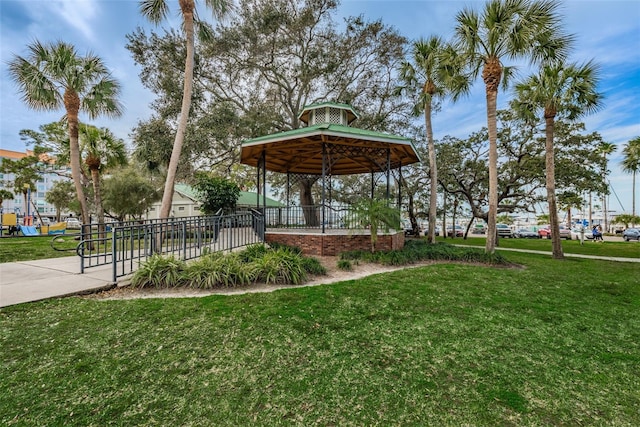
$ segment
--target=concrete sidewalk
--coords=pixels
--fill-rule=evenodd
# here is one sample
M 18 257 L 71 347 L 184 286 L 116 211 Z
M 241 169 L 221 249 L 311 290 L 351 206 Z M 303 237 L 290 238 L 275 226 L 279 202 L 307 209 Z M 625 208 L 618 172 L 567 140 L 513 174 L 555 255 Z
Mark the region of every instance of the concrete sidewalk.
M 0 307 L 41 300 L 54 297 L 58 297 L 106 289 L 113 286 L 111 265 L 102 266 L 86 269 L 84 274 L 80 274 L 80 258 L 76 256 L 58 258 L 16 262 L 0 264 Z

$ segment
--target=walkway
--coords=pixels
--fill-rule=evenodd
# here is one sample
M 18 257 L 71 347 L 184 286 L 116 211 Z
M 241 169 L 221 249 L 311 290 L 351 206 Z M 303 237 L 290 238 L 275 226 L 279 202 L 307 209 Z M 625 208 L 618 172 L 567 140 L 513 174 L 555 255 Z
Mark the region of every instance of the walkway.
M 66 296 L 92 292 L 113 287 L 111 265 L 96 267 L 86 270 L 86 274 L 80 274 L 80 262 L 78 256 L 7 263 L 0 264 L 0 307 L 41 300 L 49 298 Z

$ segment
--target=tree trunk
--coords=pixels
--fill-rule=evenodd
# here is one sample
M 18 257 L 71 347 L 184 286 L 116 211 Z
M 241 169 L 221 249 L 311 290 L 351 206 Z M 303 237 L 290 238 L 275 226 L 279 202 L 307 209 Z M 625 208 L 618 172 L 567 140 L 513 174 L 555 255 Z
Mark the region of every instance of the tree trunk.
M 418 237 L 420 236 L 420 232 L 416 217 L 415 218 L 414 207 L 414 198 L 413 194 L 408 191 L 407 190 L 408 202 L 408 208 L 409 219 L 411 224 L 412 230 L 414 236 Z
M 313 199 L 312 186 L 315 181 L 314 179 L 302 179 L 299 184 L 300 194 L 300 201 L 306 225 L 310 227 L 316 227 L 320 225 L 317 208 Z
M 447 198 L 446 191 L 443 196 L 443 203 L 442 222 L 443 225 L 442 228 L 443 237 L 446 241 L 447 236 L 446 227 L 446 214 L 447 202 Z
M 432 122 L 431 118 L 432 114 L 431 97 L 425 105 L 425 122 L 427 135 L 430 175 L 430 194 L 429 205 L 428 224 L 427 241 L 430 243 L 435 243 L 435 233 L 437 209 L 437 170 L 435 144 L 433 139 Z
M 488 201 L 487 232 L 486 245 L 485 249 L 487 253 L 494 253 L 497 241 L 497 231 L 496 226 L 497 216 L 498 194 L 497 157 L 497 121 L 496 117 L 497 95 L 497 91 L 487 89 L 486 97 L 487 105 L 487 118 L 489 141 L 489 157 L 488 161 L 489 173 L 489 188 Z
M 80 152 L 78 136 L 78 115 L 80 104 L 78 94 L 71 90 L 67 89 L 64 95 L 64 101 L 67 117 L 70 146 L 70 161 L 72 177 L 76 191 L 76 195 L 80 205 L 80 211 L 82 223 L 87 224 L 90 222 L 88 209 L 83 187 L 80 157 Z
M 167 173 L 160 211 L 160 218 L 168 218 L 170 213 L 175 185 L 176 176 L 188 120 L 193 88 L 194 56 L 194 5 L 193 1 L 181 1 L 180 4 L 182 11 L 184 27 L 186 38 L 186 45 L 187 51 L 186 55 L 182 105 L 177 129 Z
M 602 197 L 603 205 L 603 213 L 604 231 L 602 232 L 608 232 L 608 221 L 607 208 L 608 210 L 607 203 L 607 199 L 606 201 L 607 196 L 604 192 Z
M 22 195 L 23 193 L 23 198 L 24 214 L 23 214 L 25 219 L 27 215 L 28 210 L 29 212 L 28 197 L 28 192 L 25 190 L 23 190 Z
M 456 220 L 457 212 L 458 200 L 454 199 L 453 203 L 452 222 L 452 237 L 454 240 L 457 236 L 456 237 L 457 232 L 456 227 Z
M 636 212 L 636 200 L 635 196 L 636 192 L 636 171 L 634 170 L 632 174 L 632 214 L 635 218 Z
M 496 115 L 498 91 L 502 73 L 502 66 L 498 57 L 493 56 L 486 59 L 484 66 L 482 76 L 485 85 L 487 109 L 487 123 L 489 143 L 489 157 L 488 161 L 489 175 L 489 183 L 486 248 L 486 253 L 494 253 L 497 240 L 497 230 L 496 226 L 497 216 L 498 194 L 497 157 L 497 122 Z
M 98 225 L 99 238 L 105 238 L 104 210 L 102 204 L 100 178 L 99 170 L 94 168 L 91 169 L 91 174 L 94 192 L 94 200 Z
M 546 129 L 545 130 L 546 137 L 545 154 L 546 186 L 549 211 L 550 226 L 552 243 L 552 255 L 554 259 L 564 259 L 561 242 L 561 238 L 559 230 L 559 224 L 555 190 L 555 177 L 554 154 L 554 118 L 555 114 L 545 114 Z
M 589 194 L 589 227 L 593 227 L 593 195 L 590 191 Z

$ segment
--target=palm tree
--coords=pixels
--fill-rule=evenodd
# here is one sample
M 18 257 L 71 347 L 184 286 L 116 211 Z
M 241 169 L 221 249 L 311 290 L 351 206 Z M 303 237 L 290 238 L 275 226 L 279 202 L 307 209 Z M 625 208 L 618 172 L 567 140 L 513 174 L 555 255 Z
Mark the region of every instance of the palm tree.
M 28 46 L 29 55 L 25 58 L 16 55 L 9 63 L 9 73 L 19 87 L 24 102 L 34 110 L 47 111 L 65 108 L 70 144 L 70 157 L 71 171 L 84 224 L 89 222 L 89 214 L 82 184 L 80 154 L 78 138 L 79 111 L 85 112 L 92 120 L 102 114 L 114 117 L 121 115 L 122 108 L 117 98 L 120 92 L 120 85 L 110 74 L 102 60 L 91 53 L 83 57 L 78 55 L 74 46 L 63 42 L 52 43 L 45 45 L 37 41 Z
M 499 87 L 506 89 L 515 68 L 502 65 L 503 58 L 528 58 L 532 64 L 551 59 L 564 59 L 571 37 L 561 34 L 559 17 L 556 13 L 559 4 L 553 0 L 491 0 L 485 4 L 481 15 L 469 8 L 458 13 L 455 34 L 457 48 L 466 60 L 475 79 L 480 73 L 485 84 L 487 108 L 487 124 L 489 136 L 489 187 L 488 228 L 486 244 L 486 252 L 494 253 L 497 240 L 496 225 L 498 198 L 497 154 L 497 124 L 496 119 L 497 97 Z
M 581 65 L 559 63 L 543 65 L 538 75 L 532 75 L 523 82 L 516 85 L 517 98 L 512 104 L 513 108 L 530 120 L 535 121 L 541 111 L 545 121 L 545 164 L 546 184 L 553 252 L 553 257 L 557 259 L 563 258 L 559 226 L 555 188 L 554 141 L 554 132 L 555 120 L 557 116 L 565 117 L 569 120 L 574 120 L 588 113 L 596 111 L 601 105 L 602 96 L 596 90 L 598 79 L 598 67 L 591 61 Z
M 628 142 L 623 149 L 623 160 L 621 164 L 624 171 L 632 174 L 632 216 L 636 217 L 636 201 L 635 197 L 636 193 L 636 175 L 640 170 L 640 137 L 636 137 Z
M 401 230 L 400 215 L 398 210 L 388 205 L 387 201 L 373 198 L 362 198 L 353 205 L 353 223 L 349 224 L 349 228 L 355 225 L 362 227 L 368 227 L 370 231 L 371 243 L 371 252 L 375 253 L 378 236 L 378 230 L 381 226 L 387 234 L 390 228 L 397 230 Z
M 99 228 L 100 233 L 104 231 L 104 211 L 101 193 L 101 175 L 106 169 L 127 164 L 127 154 L 125 145 L 123 140 L 117 138 L 106 128 L 99 129 L 94 126 L 82 124 L 80 127 L 80 132 L 82 144 L 81 152 L 85 153 L 85 163 L 90 171 L 91 179 L 94 191 L 94 201 Z
M 441 98 L 449 94 L 455 102 L 460 95 L 468 93 L 469 86 L 469 80 L 462 72 L 462 65 L 454 48 L 446 44 L 440 37 L 432 36 L 426 40 L 421 39 L 413 43 L 412 54 L 412 61 L 406 61 L 402 63 L 400 71 L 401 78 L 405 85 L 399 89 L 400 91 L 412 89 L 414 91 L 419 90 L 421 94 L 419 102 L 414 108 L 414 115 L 424 113 L 428 147 L 430 179 L 430 195 L 427 238 L 429 243 L 435 243 L 435 229 L 437 210 L 437 173 L 436 154 L 432 126 L 432 105 L 435 98 Z
M 572 208 L 580 209 L 584 204 L 584 199 L 577 193 L 573 191 L 566 191 L 558 195 L 558 204 L 567 211 L 567 222 L 571 227 L 572 221 Z
M 616 151 L 617 146 L 615 144 L 602 141 L 598 147 L 598 151 L 602 154 L 603 158 L 603 162 L 602 179 L 605 186 L 606 191 L 602 195 L 603 208 L 603 212 L 604 230 L 608 232 L 608 215 L 607 196 L 609 192 L 607 183 L 608 165 L 608 155 Z
M 195 0 L 179 0 L 179 5 L 181 10 L 186 41 L 186 55 L 182 105 L 167 174 L 160 211 L 160 218 L 169 218 L 173 196 L 177 169 L 184 140 L 191 102 L 193 83 L 195 39 L 194 30 L 197 22 Z M 146 17 L 152 22 L 157 24 L 164 20 L 169 9 L 167 0 L 141 0 L 139 4 L 142 15 Z M 215 18 L 221 18 L 231 9 L 231 0 L 205 0 L 205 5 L 212 10 Z M 203 32 L 205 27 L 200 27 Z

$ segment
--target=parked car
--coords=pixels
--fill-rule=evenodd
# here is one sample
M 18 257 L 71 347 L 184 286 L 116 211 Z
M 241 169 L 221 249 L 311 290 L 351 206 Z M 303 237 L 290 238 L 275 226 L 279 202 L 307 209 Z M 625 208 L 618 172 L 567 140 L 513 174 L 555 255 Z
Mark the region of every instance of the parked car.
M 407 236 L 414 235 L 414 231 L 410 221 L 408 220 L 402 220 L 404 231 L 405 236 Z M 420 234 L 420 227 L 418 224 L 417 236 L 421 235 Z
M 67 230 L 68 229 L 80 229 L 81 227 L 81 225 L 80 221 L 76 218 L 68 218 L 66 221 Z
M 540 238 L 540 237 L 537 232 L 530 229 L 524 228 L 520 228 L 513 233 L 514 237 L 519 238 L 532 238 L 536 239 Z
M 422 230 L 425 237 L 428 233 L 428 224 L 425 224 L 425 225 Z M 441 231 L 439 226 L 435 226 L 435 236 L 440 236 L 440 231 Z
M 592 240 L 594 237 L 591 229 L 577 225 L 570 230 L 571 239 L 574 240 L 580 240 L 582 232 L 584 232 L 584 239 Z
M 549 225 L 539 229 L 538 232 L 540 238 L 545 238 L 550 239 L 551 237 L 551 230 Z M 560 238 L 570 240 L 571 238 L 571 234 L 569 229 L 564 226 L 560 225 L 559 230 Z
M 455 228 L 455 236 L 458 237 L 463 237 L 464 235 L 464 230 L 462 226 L 458 225 L 456 225 Z M 447 230 L 447 237 L 453 237 L 453 230 L 451 226 L 448 226 L 446 230 Z
M 622 236 L 625 241 L 636 240 L 636 241 L 640 241 L 640 229 L 638 228 L 627 228 L 627 229 L 623 231 Z
M 496 224 L 497 233 L 499 237 L 509 238 L 513 238 L 514 236 L 512 229 L 507 224 L 503 224 L 499 223 L 500 224 Z
M 486 232 L 486 227 L 483 225 L 477 225 L 473 227 L 471 231 L 472 234 L 485 234 Z

